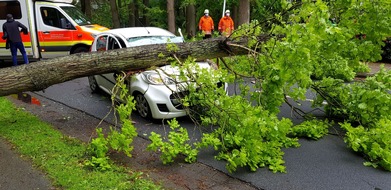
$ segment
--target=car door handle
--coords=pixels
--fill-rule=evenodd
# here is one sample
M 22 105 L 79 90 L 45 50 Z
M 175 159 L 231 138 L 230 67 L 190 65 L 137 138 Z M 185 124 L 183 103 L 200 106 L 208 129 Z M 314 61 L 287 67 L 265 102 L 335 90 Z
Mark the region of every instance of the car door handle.
M 50 34 L 50 31 L 44 31 L 43 34 Z

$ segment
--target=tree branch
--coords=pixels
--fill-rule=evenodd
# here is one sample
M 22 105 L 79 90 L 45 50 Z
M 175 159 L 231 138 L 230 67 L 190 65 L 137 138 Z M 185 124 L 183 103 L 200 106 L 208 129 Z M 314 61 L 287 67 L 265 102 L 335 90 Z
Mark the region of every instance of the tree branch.
M 77 78 L 93 75 L 113 72 L 143 70 L 155 66 L 160 66 L 169 64 L 169 58 L 171 58 L 173 53 L 180 59 L 183 60 L 190 56 L 194 57 L 200 60 L 210 59 L 235 55 L 243 55 L 249 53 L 247 49 L 231 45 L 231 43 L 243 46 L 247 46 L 247 38 L 245 37 L 232 40 L 222 37 L 199 41 L 183 43 L 177 44 L 179 50 L 175 52 L 170 52 L 167 47 L 167 44 L 149 45 L 123 49 L 119 49 L 107 51 L 75 54 L 37 62 L 25 65 L 0 69 L 0 96 L 26 91 L 37 91 L 42 90 L 52 85 L 68 81 Z M 258 39 L 266 41 L 271 37 L 264 35 Z

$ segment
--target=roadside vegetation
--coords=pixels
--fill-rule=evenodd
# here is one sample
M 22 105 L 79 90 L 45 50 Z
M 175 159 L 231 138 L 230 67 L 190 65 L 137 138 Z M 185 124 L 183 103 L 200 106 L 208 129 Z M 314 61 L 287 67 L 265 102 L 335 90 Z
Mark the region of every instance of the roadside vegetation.
M 87 167 L 83 164 L 87 158 L 86 155 L 88 145 L 75 138 L 65 136 L 48 124 L 41 121 L 36 117 L 25 111 L 21 107 L 16 107 L 6 98 L 0 97 L 0 135 L 10 142 L 22 156 L 31 160 L 35 166 L 47 174 L 48 178 L 52 181 L 52 185 L 60 189 L 72 189 L 76 190 L 87 189 L 162 189 L 151 181 L 143 178 L 141 172 L 133 171 L 129 168 L 118 166 L 112 163 L 110 170 L 102 171 Z
M 320 139 L 327 134 L 330 127 L 341 127 L 345 141 L 348 147 L 367 158 L 366 166 L 380 167 L 391 172 L 391 71 L 381 70 L 377 75 L 361 80 L 354 80 L 357 72 L 368 72 L 367 62 L 380 61 L 385 39 L 391 35 L 391 4 L 388 0 L 366 1 L 319 1 L 305 0 L 291 4 L 284 0 L 273 4 L 273 14 L 264 14 L 265 17 L 256 18 L 248 25 L 240 25 L 229 38 L 231 44 L 235 45 L 235 39 L 245 36 L 249 39 L 247 47 L 239 47 L 249 50 L 249 55 L 220 59 L 219 69 L 212 71 L 195 68 L 194 59 L 190 58 L 185 61 L 175 60 L 175 47 L 169 46 L 174 59 L 172 64 L 181 66 L 181 75 L 174 78 L 179 81 L 189 81 L 189 95 L 181 100 L 200 130 L 205 131 L 202 137 L 195 142 L 189 138 L 187 131 L 178 124 L 175 119 L 168 122 L 172 130 L 164 134 L 151 133 L 149 150 L 160 152 L 162 163 L 172 163 L 178 155 L 184 155 L 187 162 L 195 162 L 201 149 L 213 147 L 217 153 L 216 159 L 226 161 L 226 169 L 232 173 L 242 166 L 254 171 L 265 166 L 274 172 L 286 172 L 290 170 L 285 168 L 282 149 L 300 146 L 298 138 Z M 116 88 L 122 89 L 121 98 L 126 101 L 115 108 L 120 116 L 122 128 L 118 130 L 114 128 L 106 135 L 101 134 L 101 129 L 97 129 L 98 137 L 92 140 L 89 145 L 85 145 L 51 130 L 47 131 L 49 127 L 29 129 L 36 125 L 25 118 L 27 114 L 15 121 L 14 115 L 22 113 L 20 109 L 12 108 L 6 100 L 2 99 L 1 105 L 9 114 L 1 115 L 1 133 L 10 141 L 18 146 L 23 154 L 29 154 L 39 167 L 45 168 L 59 186 L 68 185 L 70 180 L 68 174 L 49 173 L 50 169 L 65 163 L 76 163 L 73 169 L 80 172 L 77 176 L 92 174 L 100 175 L 114 173 L 115 179 L 107 178 L 109 182 L 120 188 L 127 186 L 139 174 L 127 175 L 127 169 L 113 165 L 107 155 L 110 150 L 123 151 L 126 155 L 131 156 L 132 142 L 137 132 L 128 117 L 134 107 L 132 98 L 126 95 L 126 87 L 123 83 L 124 79 L 120 78 Z M 302 110 L 300 106 L 305 99 L 309 88 L 315 95 L 312 106 L 317 110 L 323 111 L 327 119 Z M 296 125 L 288 118 L 278 118 L 279 108 L 285 103 L 292 108 L 292 116 L 304 118 L 306 122 Z M 221 83 L 238 84 L 235 94 L 228 96 L 222 87 L 216 84 Z M 55 159 L 57 165 L 50 165 L 53 155 L 58 155 L 59 150 L 73 150 Z M 28 146 L 35 135 L 40 139 L 39 143 Z M 134 180 L 135 185 L 142 184 L 153 185 L 145 181 Z M 263 34 L 271 38 L 267 41 L 258 38 Z M 248 79 L 255 81 L 253 85 L 244 85 Z M 94 178 L 74 185 L 93 182 Z M 58 141 L 59 145 L 45 143 L 49 141 Z M 88 155 L 87 159 L 80 155 Z
M 184 98 L 182 103 L 189 108 L 189 112 L 202 129 L 213 127 L 213 132 L 206 132 L 196 143 L 190 140 L 185 129 L 181 128 L 175 120 L 169 122 L 172 130 L 166 134 L 151 133 L 149 150 L 161 152 L 162 163 L 170 163 L 180 154 L 185 155 L 185 161 L 194 162 L 201 148 L 213 147 L 218 153 L 216 159 L 227 161 L 227 170 L 233 172 L 239 167 L 248 167 L 252 172 L 261 167 L 267 167 L 274 172 L 287 172 L 284 164 L 282 148 L 299 147 L 298 136 L 317 140 L 328 134 L 328 129 L 332 126 L 341 128 L 348 147 L 364 155 L 367 160 L 364 165 L 378 167 L 391 171 L 390 129 L 391 125 L 391 71 L 382 70 L 375 76 L 359 81 L 353 80 L 357 72 L 368 72 L 367 62 L 374 62 L 381 59 L 383 41 L 391 34 L 389 18 L 391 18 L 390 3 L 384 0 L 374 2 L 364 1 L 303 1 L 294 5 L 282 0 L 278 7 L 280 12 L 259 21 L 255 20 L 248 25 L 241 25 L 229 38 L 234 41 L 236 37 L 248 36 L 249 41 L 247 49 L 254 50 L 248 55 L 221 59 L 219 70 L 212 72 L 199 69 L 194 72 L 194 62 L 191 58 L 184 62 L 177 60 L 172 64 L 180 65 L 182 69 L 179 81 L 192 81 L 189 95 Z M 313 104 L 314 109 L 322 110 L 327 118 L 321 118 L 300 109 L 300 102 L 306 99 L 305 94 L 309 88 L 316 94 Z M 247 78 L 254 80 L 255 86 L 239 85 L 237 94 L 227 96 L 222 88 L 215 85 L 219 82 L 233 83 L 243 81 Z M 293 116 L 308 120 L 295 126 L 289 118 L 278 119 L 279 107 L 286 102 L 292 109 Z M 272 38 L 266 42 L 256 38 L 262 34 L 267 34 Z
M 216 127 L 212 132 L 204 133 L 202 138 L 196 142 L 192 142 L 186 137 L 187 132 L 174 122 L 174 130 L 165 135 L 151 134 L 150 138 L 152 142 L 150 149 L 161 152 L 161 158 L 164 163 L 174 160 L 180 149 L 187 156 L 186 161 L 194 161 L 200 148 L 213 147 L 218 153 L 216 159 L 226 161 L 226 170 L 233 172 L 240 167 L 246 167 L 253 171 L 265 166 L 274 172 L 286 172 L 282 148 L 299 147 L 298 136 L 317 140 L 328 134 L 328 130 L 331 126 L 341 128 L 344 139 L 348 147 L 364 156 L 367 161 L 363 165 L 383 168 L 391 172 L 391 137 L 390 133 L 391 121 L 391 71 L 382 70 L 375 76 L 360 80 L 354 80 L 357 72 L 368 72 L 367 62 L 374 62 L 381 59 L 383 40 L 391 34 L 391 28 L 389 20 L 391 4 L 387 1 L 322 1 L 318 0 L 292 4 L 281 1 L 281 12 L 263 21 L 255 20 L 248 25 L 239 27 L 230 38 L 234 42 L 236 37 L 247 36 L 249 40 L 247 48 L 253 50 L 249 55 L 221 59 L 220 69 L 212 73 L 199 70 L 192 75 L 192 61 L 182 62 L 178 61 L 175 63 L 182 66 L 182 80 L 190 79 L 198 85 L 190 85 L 190 93 L 183 101 L 202 128 Z M 320 117 L 301 110 L 301 102 L 306 100 L 306 95 L 308 88 L 316 95 L 312 105 L 314 109 L 323 111 L 324 115 Z M 231 96 L 226 96 L 222 88 L 215 86 L 220 81 L 245 85 L 245 78 L 254 80 L 254 86 L 238 85 L 239 91 Z M 279 108 L 284 102 L 292 108 L 292 117 L 301 117 L 308 121 L 295 126 L 289 118 L 278 118 Z M 262 34 L 268 34 L 272 38 L 266 42 L 256 38 Z M 201 110 L 190 110 L 195 107 L 201 107 Z

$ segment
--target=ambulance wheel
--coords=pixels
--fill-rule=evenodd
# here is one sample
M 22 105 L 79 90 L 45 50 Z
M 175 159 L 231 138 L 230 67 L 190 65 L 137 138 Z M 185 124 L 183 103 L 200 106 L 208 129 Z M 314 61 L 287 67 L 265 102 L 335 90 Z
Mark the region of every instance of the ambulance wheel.
M 90 50 L 86 47 L 79 47 L 75 49 L 72 53 L 72 54 L 84 52 L 88 52 Z

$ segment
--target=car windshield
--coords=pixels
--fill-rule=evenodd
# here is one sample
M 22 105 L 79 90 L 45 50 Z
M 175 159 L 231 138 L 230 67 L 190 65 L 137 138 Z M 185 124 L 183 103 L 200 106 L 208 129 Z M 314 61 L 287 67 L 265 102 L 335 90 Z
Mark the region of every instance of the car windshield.
M 90 25 L 91 23 L 89 19 L 79 10 L 75 7 L 69 6 L 61 6 L 61 7 L 76 23 L 81 26 L 86 25 Z
M 135 37 L 129 38 L 127 40 L 129 47 L 135 46 L 148 45 L 153 44 L 172 43 L 179 43 L 183 42 L 183 38 L 182 37 L 174 36 L 143 36 L 139 37 Z

